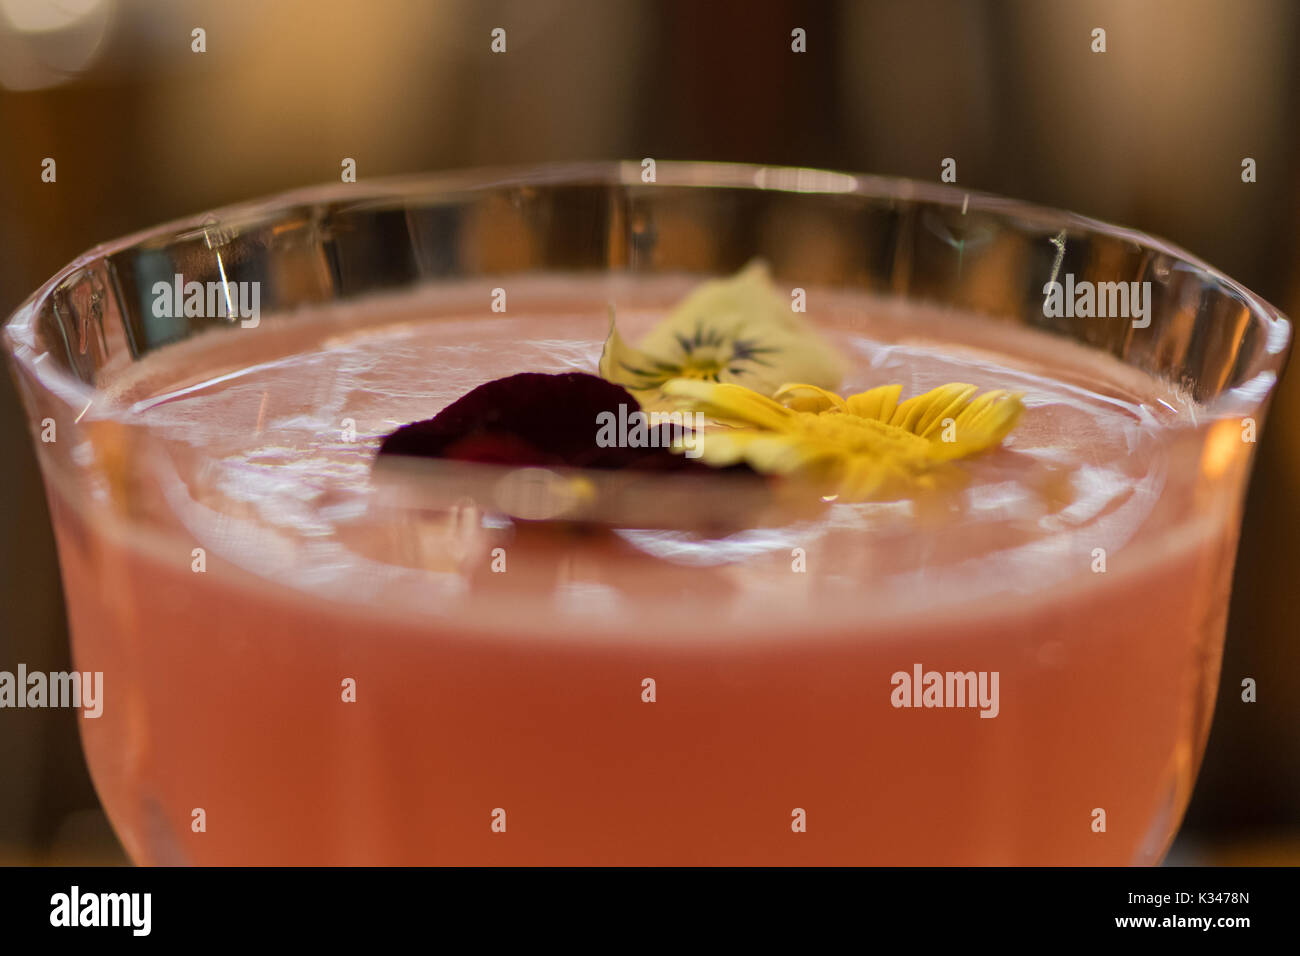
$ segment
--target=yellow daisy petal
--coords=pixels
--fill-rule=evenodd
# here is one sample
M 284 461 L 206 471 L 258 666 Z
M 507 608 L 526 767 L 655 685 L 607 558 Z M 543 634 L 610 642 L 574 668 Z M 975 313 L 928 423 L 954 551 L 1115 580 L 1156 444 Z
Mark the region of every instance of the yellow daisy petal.
M 807 412 L 818 413 L 832 409 L 844 411 L 847 407 L 844 399 L 830 391 L 808 384 L 785 384 L 772 395 L 773 400 L 793 410 Z
M 732 384 L 717 384 L 688 379 L 674 379 L 664 383 L 663 391 L 665 395 L 684 404 L 691 409 L 725 424 L 741 426 L 748 425 L 779 430 L 794 413 L 784 406 L 750 389 Z
M 930 490 L 958 472 L 944 471 L 952 461 L 999 445 L 1023 413 L 1022 394 L 996 390 L 979 395 L 976 385 L 949 383 L 899 404 L 900 385 L 882 386 L 844 399 L 815 385 L 788 383 L 775 393 L 784 404 L 737 385 L 677 379 L 666 383 L 664 390 L 685 407 L 736 427 L 708 430 L 701 435 L 702 457 L 711 464 L 732 464 L 743 461 L 762 473 L 808 478 L 845 501 L 859 501 Z
M 883 422 L 889 421 L 897 405 L 902 386 L 896 384 L 877 387 L 868 391 L 850 396 L 846 401 L 847 409 L 850 413 L 863 418 L 879 420 Z
M 922 437 L 930 438 L 941 428 L 945 420 L 952 419 L 970 400 L 978 391 L 977 385 L 949 384 L 934 390 L 926 395 L 929 400 L 929 406 L 918 421 L 915 432 Z
M 921 395 L 908 399 L 897 406 L 888 423 L 909 432 L 915 433 L 915 427 L 924 413 L 928 404 L 926 400 L 927 396 Z

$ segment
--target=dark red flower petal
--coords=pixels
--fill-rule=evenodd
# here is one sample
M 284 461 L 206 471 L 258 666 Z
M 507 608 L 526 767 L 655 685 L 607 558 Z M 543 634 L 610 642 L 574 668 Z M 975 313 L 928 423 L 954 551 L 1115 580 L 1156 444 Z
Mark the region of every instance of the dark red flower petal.
M 582 373 L 543 374 L 522 373 L 485 383 L 453 402 L 433 418 L 405 425 L 384 438 L 378 455 L 401 455 L 522 466 L 563 466 L 579 468 L 672 471 L 709 467 L 670 450 L 672 440 L 681 436 L 683 428 L 667 424 L 656 426 L 658 447 L 600 447 L 597 443 L 600 415 L 604 412 L 627 416 L 640 410 L 639 403 L 626 389 L 593 375 Z

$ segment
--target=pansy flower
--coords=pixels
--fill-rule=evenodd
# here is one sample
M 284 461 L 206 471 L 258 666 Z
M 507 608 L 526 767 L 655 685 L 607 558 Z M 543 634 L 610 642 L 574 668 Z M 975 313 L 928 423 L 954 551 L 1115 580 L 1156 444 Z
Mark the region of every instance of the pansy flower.
M 901 385 L 884 385 L 846 398 L 811 384 L 786 384 L 772 398 L 739 385 L 678 378 L 665 383 L 662 391 L 685 408 L 700 412 L 726 427 L 707 430 L 697 441 L 702 460 L 717 467 L 745 463 L 762 473 L 802 478 L 842 501 L 863 501 L 905 495 L 936 486 L 941 478 L 951 475 L 950 462 L 997 447 L 1017 422 L 1024 408 L 1020 394 L 997 389 L 979 394 L 977 386 L 958 383 L 944 385 L 900 403 Z
M 646 408 L 668 405 L 662 386 L 670 380 L 681 378 L 703 382 L 739 384 L 769 396 L 785 382 L 803 381 L 829 389 L 838 388 L 843 367 L 832 349 L 773 286 L 766 265 L 756 259 L 733 277 L 706 282 L 693 291 L 634 347 L 622 338 L 613 319 L 599 363 L 601 377 L 628 388 Z

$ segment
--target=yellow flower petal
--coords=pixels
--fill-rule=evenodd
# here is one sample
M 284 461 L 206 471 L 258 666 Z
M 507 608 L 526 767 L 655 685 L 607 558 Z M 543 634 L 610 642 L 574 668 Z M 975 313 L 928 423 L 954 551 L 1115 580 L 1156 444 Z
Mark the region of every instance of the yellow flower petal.
M 1005 438 L 1023 411 L 1022 396 L 997 389 L 980 395 L 976 385 L 950 383 L 898 404 L 901 385 L 881 386 L 845 399 L 818 386 L 796 383 L 778 389 L 775 401 L 739 385 L 676 379 L 665 384 L 664 391 L 684 407 L 702 413 L 728 426 L 704 431 L 697 440 L 704 461 L 717 465 L 745 462 L 760 472 L 809 479 L 849 502 L 916 493 L 935 487 L 947 475 L 948 462 L 995 447 Z
M 780 430 L 793 413 L 789 408 L 750 389 L 732 384 L 717 384 L 688 379 L 672 379 L 664 384 L 663 391 L 666 396 L 682 403 L 687 407 L 725 424 L 736 425 L 749 425 Z
M 897 384 L 882 386 L 851 396 L 846 400 L 847 410 L 852 414 L 865 418 L 887 421 L 892 417 L 893 411 L 897 405 L 902 386 Z
M 772 395 L 773 400 L 780 403 L 793 410 L 817 413 L 833 409 L 844 411 L 847 407 L 844 399 L 830 391 L 809 384 L 785 384 Z
M 645 406 L 648 398 L 652 403 L 665 377 L 673 370 L 663 368 L 655 359 L 630 345 L 619 335 L 611 306 L 609 330 L 598 365 L 598 374 L 607 380 L 624 386 Z
M 928 407 L 922 414 L 915 429 L 916 433 L 922 437 L 930 437 L 940 429 L 945 421 L 957 414 L 978 391 L 977 385 L 949 384 L 934 390 L 925 396 L 929 400 Z
M 765 263 L 755 260 L 733 277 L 706 282 L 691 292 L 634 348 L 621 338 L 613 321 L 599 364 L 600 375 L 631 390 L 649 406 L 660 404 L 659 390 L 666 381 L 677 378 L 744 385 L 768 396 L 786 382 L 797 381 L 828 389 L 837 388 L 843 371 L 839 357 L 808 323 L 790 309 L 790 301 L 773 286 Z

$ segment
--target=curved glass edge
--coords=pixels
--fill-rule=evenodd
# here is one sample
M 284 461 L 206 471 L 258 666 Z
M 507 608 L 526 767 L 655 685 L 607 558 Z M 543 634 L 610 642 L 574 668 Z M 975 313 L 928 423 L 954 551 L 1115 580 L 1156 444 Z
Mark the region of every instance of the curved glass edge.
M 1277 308 L 1186 250 L 1146 233 L 1012 199 L 930 182 L 793 167 L 658 161 L 653 182 L 646 182 L 641 161 L 615 161 L 474 169 L 378 179 L 360 186 L 342 183 L 308 187 L 175 220 L 92 248 L 55 274 L 15 311 L 3 328 L 12 360 L 41 386 L 73 407 L 82 407 L 95 392 L 91 367 L 64 371 L 55 363 L 43 363 L 36 325 L 42 312 L 54 312 L 69 351 L 73 349 L 64 313 L 72 313 L 82 354 L 88 353 L 87 339 L 103 339 L 102 302 L 120 293 L 113 257 L 162 249 L 177 243 L 202 243 L 211 250 L 252 229 L 295 215 L 317 226 L 325 216 L 380 212 L 503 189 L 526 190 L 535 187 L 626 187 L 631 190 L 660 190 L 677 187 L 858 198 L 879 203 L 929 204 L 977 223 L 981 213 L 1047 234 L 1105 237 L 1127 243 L 1143 260 L 1141 268 L 1166 277 L 1178 272 L 1185 286 L 1215 289 L 1225 303 L 1241 307 L 1238 315 L 1221 317 L 1241 332 L 1243 322 L 1257 324 L 1262 340 L 1254 355 L 1238 357 L 1237 375 L 1202 401 L 1203 410 L 1211 419 L 1261 411 L 1284 366 L 1291 342 L 1291 324 Z M 126 342 L 132 358 L 166 342 Z M 91 268 L 108 263 L 107 277 Z M 945 229 L 943 222 L 923 224 L 930 229 Z

